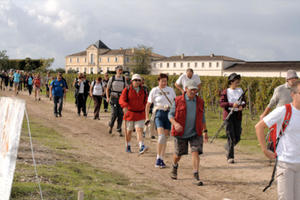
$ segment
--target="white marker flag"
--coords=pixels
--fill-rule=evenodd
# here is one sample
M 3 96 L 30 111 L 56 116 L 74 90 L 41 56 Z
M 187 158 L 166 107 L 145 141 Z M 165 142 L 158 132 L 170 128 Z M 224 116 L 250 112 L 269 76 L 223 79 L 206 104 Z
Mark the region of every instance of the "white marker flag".
M 10 196 L 16 162 L 18 148 L 19 144 L 20 136 L 24 114 L 25 108 L 25 101 L 6 97 L 1 97 L 0 100 L 0 200 L 9 200 Z

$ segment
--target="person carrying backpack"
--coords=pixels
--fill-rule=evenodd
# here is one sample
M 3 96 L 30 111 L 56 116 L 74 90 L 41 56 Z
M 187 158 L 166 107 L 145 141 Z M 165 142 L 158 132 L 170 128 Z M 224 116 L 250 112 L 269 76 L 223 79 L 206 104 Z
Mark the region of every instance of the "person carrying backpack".
M 144 144 L 142 135 L 145 121 L 145 108 L 147 101 L 147 94 L 141 84 L 141 76 L 138 74 L 134 74 L 132 77 L 132 83 L 129 87 L 124 89 L 120 97 L 119 102 L 120 106 L 123 108 L 124 114 L 124 119 L 126 124 L 126 128 L 125 132 L 126 136 L 125 138 L 126 146 L 126 152 L 131 153 L 131 143 L 130 145 L 131 138 L 131 134 L 134 128 L 135 128 L 137 134 L 137 138 L 139 145 L 139 154 L 143 154 L 148 148 Z
M 41 101 L 39 100 L 41 100 L 40 96 L 41 82 L 40 74 L 38 73 L 35 77 L 33 81 L 33 83 L 35 91 L 35 100 Z
M 124 88 L 128 87 L 124 76 L 122 76 L 123 71 L 123 67 L 120 65 L 116 67 L 116 75 L 113 76 L 109 79 L 106 90 L 107 102 L 110 102 L 111 108 L 111 118 L 109 124 L 109 135 L 110 133 L 111 135 L 115 120 L 117 119 L 117 132 L 118 132 L 120 136 L 122 136 L 122 132 L 121 128 L 123 119 L 123 111 L 119 103 L 119 99 L 122 92 Z
M 291 87 L 291 91 L 292 103 L 284 106 L 279 107 L 275 109 L 269 114 L 257 123 L 255 127 L 257 137 L 261 147 L 262 152 L 270 159 L 276 159 L 274 163 L 277 163 L 277 185 L 278 199 L 296 200 L 300 199 L 300 150 L 299 146 L 300 142 L 300 123 L 299 125 L 300 117 L 300 80 L 298 80 L 293 83 Z M 272 152 L 271 150 L 267 149 L 265 138 L 264 130 L 271 127 L 275 122 L 277 125 L 277 145 L 276 152 Z M 276 167 L 274 171 L 276 171 Z
M 100 120 L 99 115 L 100 110 L 102 101 L 102 97 L 104 92 L 104 90 L 102 82 L 102 78 L 99 76 L 96 80 L 92 82 L 90 89 L 90 97 L 92 97 L 94 101 L 94 120 L 98 119 L 99 120 Z
M 76 95 L 77 109 L 77 113 L 79 117 L 81 112 L 82 111 L 84 116 L 87 117 L 86 106 L 86 100 L 88 96 L 90 89 L 89 81 L 87 81 L 81 73 L 78 79 L 75 83 L 75 87 L 78 92 L 77 97 Z
M 29 94 L 30 95 L 31 95 L 33 86 L 33 80 L 34 80 L 31 73 L 30 72 L 27 78 L 27 86 Z

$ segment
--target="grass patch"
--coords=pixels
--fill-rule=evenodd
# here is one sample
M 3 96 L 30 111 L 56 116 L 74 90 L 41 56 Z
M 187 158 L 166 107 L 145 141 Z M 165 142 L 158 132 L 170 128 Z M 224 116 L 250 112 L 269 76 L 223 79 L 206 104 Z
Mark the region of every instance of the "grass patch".
M 61 135 L 52 129 L 43 126 L 33 119 L 31 125 L 31 131 L 34 143 L 35 153 L 38 164 L 38 172 L 41 182 L 44 199 L 54 200 L 55 199 L 77 199 L 77 194 L 79 190 L 84 191 L 84 198 L 87 199 L 133 199 L 150 199 L 158 195 L 159 191 L 144 185 L 132 184 L 128 178 L 116 172 L 111 172 L 96 168 L 87 163 L 81 162 L 73 155 L 67 152 L 67 150 L 73 148 Z M 19 150 L 19 156 L 23 159 L 18 159 L 17 162 L 11 196 L 11 199 L 21 200 L 30 199 L 40 199 L 38 188 L 35 178 L 29 147 L 29 139 L 27 135 L 27 124 L 23 122 L 23 132 L 21 138 L 21 144 Z M 27 157 L 27 160 L 22 158 Z

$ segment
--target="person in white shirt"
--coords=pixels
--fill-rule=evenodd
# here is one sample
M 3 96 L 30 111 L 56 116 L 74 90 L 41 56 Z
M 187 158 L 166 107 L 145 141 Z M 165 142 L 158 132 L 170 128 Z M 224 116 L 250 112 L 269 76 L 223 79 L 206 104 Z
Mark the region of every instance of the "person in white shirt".
M 150 107 L 153 102 L 154 106 L 152 114 L 154 118 L 155 125 L 157 129 L 158 135 L 157 156 L 156 160 L 155 167 L 161 168 L 165 168 L 166 166 L 163 160 L 164 156 L 166 150 L 167 138 L 171 129 L 171 124 L 168 118 L 168 114 L 171 106 L 174 104 L 174 100 L 176 96 L 175 92 L 172 88 L 167 86 L 168 80 L 168 75 L 161 73 L 158 78 L 158 86 L 152 89 L 149 94 L 148 100 L 145 111 L 146 113 L 146 123 L 150 121 L 149 116 Z
M 198 92 L 199 92 L 201 88 L 201 81 L 199 76 L 195 74 L 194 75 L 193 69 L 189 68 L 186 70 L 186 74 L 182 74 L 176 81 L 175 83 L 175 87 L 180 90 L 182 94 L 184 94 L 186 86 L 186 82 L 189 80 L 194 80 L 196 82 L 198 89 L 197 93 Z
M 102 98 L 104 91 L 103 85 L 102 83 L 102 79 L 103 78 L 99 77 L 94 81 L 92 83 L 90 89 L 90 97 L 92 97 L 94 101 L 94 120 L 98 119 L 99 121 L 100 119 L 99 114 L 101 106 Z
M 275 153 L 267 149 L 265 139 L 264 129 L 270 127 L 277 122 L 277 130 L 280 130 L 285 116 L 286 111 L 286 107 L 282 106 L 275 109 L 269 114 L 257 123 L 255 127 L 256 129 L 256 134 L 262 150 L 266 157 L 273 159 L 277 157 L 278 161 L 277 170 L 277 185 L 278 199 L 296 200 L 300 199 L 300 122 L 300 80 L 296 80 L 291 87 L 291 95 L 292 99 L 291 108 L 292 106 L 291 116 L 289 122 L 280 139 Z M 279 131 L 277 131 L 277 136 L 278 138 Z

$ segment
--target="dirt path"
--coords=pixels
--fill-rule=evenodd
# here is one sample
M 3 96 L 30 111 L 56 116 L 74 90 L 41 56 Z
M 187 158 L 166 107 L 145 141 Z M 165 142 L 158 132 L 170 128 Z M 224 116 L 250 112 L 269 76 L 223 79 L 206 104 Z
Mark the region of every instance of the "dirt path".
M 120 172 L 130 178 L 134 184 L 142 183 L 148 185 L 161 191 L 161 195 L 156 199 L 210 199 L 215 200 L 228 198 L 234 200 L 255 199 L 276 199 L 276 183 L 265 193 L 262 192 L 263 187 L 267 184 L 271 174 L 272 168 L 267 160 L 260 154 L 249 154 L 240 152 L 237 147 L 236 158 L 236 163 L 232 165 L 227 164 L 225 157 L 225 153 L 222 142 L 218 141 L 213 144 L 206 144 L 204 147 L 204 154 L 200 159 L 200 177 L 205 184 L 202 188 L 192 184 L 192 178 L 191 155 L 184 156 L 179 164 L 178 176 L 178 180 L 173 180 L 169 177 L 171 161 L 173 150 L 173 140 L 169 138 L 167 149 L 167 154 L 165 160 L 168 167 L 165 169 L 158 169 L 154 167 L 156 155 L 156 141 L 147 138 L 145 142 L 150 148 L 148 152 L 141 156 L 138 156 L 138 150 L 136 140 L 134 136 L 132 140 L 133 153 L 129 154 L 125 152 L 125 146 L 124 137 L 119 137 L 117 133 L 110 135 L 108 133 L 107 121 L 109 120 L 109 114 L 105 113 L 100 113 L 101 121 L 96 121 L 92 119 L 92 113 L 86 118 L 77 116 L 74 104 L 68 103 L 64 106 L 62 118 L 55 118 L 53 114 L 53 103 L 43 97 L 41 102 L 34 101 L 34 97 L 29 97 L 26 92 L 17 96 L 26 100 L 29 116 L 39 120 L 44 126 L 53 128 L 64 136 L 66 140 L 70 141 L 75 148 L 71 150 L 77 154 L 79 159 L 89 163 L 97 167 Z M 11 96 L 13 92 L 6 92 L 0 91 L 0 96 Z

